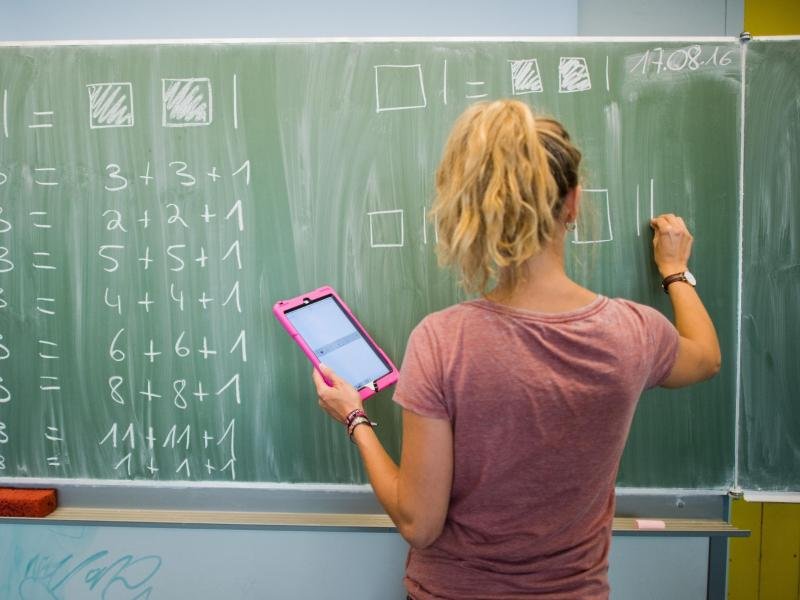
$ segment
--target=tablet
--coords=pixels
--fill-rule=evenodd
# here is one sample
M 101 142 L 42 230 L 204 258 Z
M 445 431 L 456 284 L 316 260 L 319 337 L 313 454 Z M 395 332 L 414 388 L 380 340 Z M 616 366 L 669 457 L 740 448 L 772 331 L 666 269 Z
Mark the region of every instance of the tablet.
M 363 399 L 395 383 L 398 376 L 397 370 L 388 357 L 371 338 L 346 305 L 331 287 L 325 286 L 297 297 L 276 302 L 273 307 L 273 312 L 278 320 L 317 368 L 319 364 L 323 363 L 356 388 Z

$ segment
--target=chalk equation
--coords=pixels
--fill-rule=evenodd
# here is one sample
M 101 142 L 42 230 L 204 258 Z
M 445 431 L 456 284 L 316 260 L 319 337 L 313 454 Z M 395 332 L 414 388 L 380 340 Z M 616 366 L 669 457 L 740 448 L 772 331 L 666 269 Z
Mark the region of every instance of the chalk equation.
M 113 459 L 113 469 L 127 477 L 131 477 L 134 473 L 146 473 L 154 479 L 162 468 L 160 462 L 155 453 L 158 448 L 172 450 L 169 465 L 177 465 L 171 472 L 175 475 L 181 475 L 190 480 L 192 476 L 190 460 L 198 455 L 205 459 L 203 466 L 207 477 L 217 472 L 228 475 L 230 480 L 236 480 L 236 419 L 231 419 L 221 431 L 202 429 L 202 435 L 199 427 L 188 424 L 181 426 L 174 424 L 163 433 L 154 425 L 145 426 L 131 422 L 127 424 L 113 422 L 104 436 L 97 444 L 101 447 L 105 446 L 128 453 Z M 212 460 L 210 453 L 221 450 L 228 451 L 225 458 Z M 145 452 L 137 452 L 137 443 L 140 450 L 144 448 Z
M 452 75 L 453 70 L 447 59 L 442 60 L 440 73 L 425 73 L 421 63 L 405 64 L 382 64 L 373 66 L 375 98 L 375 112 L 380 113 L 428 108 L 430 104 L 432 81 L 436 81 L 443 106 L 456 96 L 473 102 L 492 96 L 519 96 L 546 92 L 543 69 L 540 57 L 530 56 L 513 58 L 506 60 L 508 69 L 506 83 L 499 89 L 491 89 L 484 78 L 467 78 L 454 83 Z M 642 54 L 626 58 L 625 73 L 646 75 L 670 72 L 696 71 L 702 68 L 727 67 L 732 64 L 736 49 L 692 45 L 670 50 L 659 47 L 649 49 Z M 554 68 L 558 94 L 590 92 L 593 88 L 593 71 L 602 73 L 597 79 L 605 84 L 605 92 L 611 92 L 611 66 L 609 55 L 593 64 L 584 56 L 561 56 Z
M 167 128 L 208 126 L 212 124 L 214 112 L 213 97 L 213 82 L 209 77 L 162 78 L 160 101 L 162 127 Z M 131 81 L 102 81 L 85 84 L 87 124 L 90 130 L 134 128 L 136 111 L 134 85 Z M 36 106 L 28 115 L 27 119 L 17 124 L 27 129 L 36 130 L 48 130 L 57 127 L 58 120 L 55 110 L 48 106 Z M 13 111 L 13 104 L 9 98 L 8 89 L 2 89 L 2 137 L 9 138 L 12 127 L 9 116 Z M 231 93 L 233 100 L 230 106 L 232 112 L 233 128 L 239 129 L 238 74 L 233 74 L 231 85 Z
M 599 244 L 614 242 L 614 226 L 612 222 L 613 203 L 608 188 L 581 188 L 581 200 L 582 208 L 569 242 L 576 245 Z M 367 212 L 369 247 L 373 249 L 396 249 L 406 247 L 408 241 L 406 231 L 407 209 L 386 209 Z M 636 236 L 641 237 L 642 231 L 647 229 L 650 220 L 656 215 L 655 194 L 655 178 L 649 178 L 649 197 L 643 197 L 640 184 L 636 185 L 631 206 L 619 207 L 626 212 L 634 215 Z M 423 246 L 428 245 L 430 239 L 432 243 L 438 242 L 439 238 L 437 223 L 429 218 L 429 207 L 421 206 L 419 210 L 420 220 L 418 238 Z M 428 234 L 432 228 L 432 235 Z
M 235 416 L 219 432 L 220 424 L 175 429 L 156 445 L 152 425 L 140 431 L 142 452 L 118 453 L 117 425 L 141 405 L 167 405 L 180 412 L 192 412 L 203 403 L 222 402 L 227 415 L 243 404 L 242 366 L 248 362 L 248 333 L 242 316 L 246 309 L 242 286 L 246 252 L 245 241 L 248 190 L 251 184 L 251 161 L 246 158 L 230 164 L 197 166 L 178 159 L 156 164 L 148 160 L 135 167 L 108 161 L 93 178 L 97 193 L 108 200 L 95 211 L 94 271 L 105 273 L 104 284 L 91 292 L 107 313 L 108 330 L 106 368 L 102 385 L 106 387 L 110 419 L 97 445 L 114 450 L 106 455 L 112 470 L 125 477 L 147 475 L 155 478 L 165 465 L 175 476 L 193 477 L 191 464 L 202 465 L 205 472 L 236 480 Z M 25 302 L 38 318 L 36 330 L 30 329 L 33 345 L 17 340 L 20 350 L 0 332 L 0 366 L 17 352 L 30 352 L 41 402 L 53 407 L 38 432 L 25 431 L 24 436 L 40 435 L 46 451 L 43 460 L 50 472 L 56 473 L 69 466 L 70 432 L 60 417 L 65 383 L 72 375 L 69 367 L 61 365 L 73 350 L 69 340 L 59 339 L 56 323 L 70 314 L 64 308 L 66 291 L 59 283 L 70 259 L 50 241 L 61 225 L 53 216 L 53 206 L 48 193 L 30 193 L 29 205 L 13 220 L 0 205 L 0 276 L 19 270 L 38 274 Z M 131 89 L 107 84 L 91 89 L 97 126 L 133 124 L 133 114 L 125 108 Z M 23 190 L 57 190 L 68 173 L 55 166 L 22 164 L 2 170 L 0 185 L 16 184 Z M 120 202 L 116 200 L 157 188 L 163 190 L 218 189 L 217 199 L 197 203 L 182 202 L 180 195 L 170 194 L 168 202 Z M 174 329 L 142 338 L 131 333 L 131 317 L 141 323 L 171 310 L 186 318 L 174 320 Z M 0 412 L 0 471 L 7 471 L 9 462 L 3 450 L 14 437 L 14 433 Z M 204 313 L 223 316 L 228 326 L 222 331 L 206 318 L 204 332 L 191 321 L 198 308 Z M 0 407 L 15 402 L 13 384 L 0 377 Z M 8 242 L 16 231 L 36 233 L 20 255 L 20 247 Z M 202 120 L 211 113 L 194 111 L 170 113 L 170 119 Z M 177 369 L 166 385 L 158 370 L 169 356 L 169 369 Z M 194 358 L 210 365 L 218 361 L 224 368 L 208 368 L 198 378 Z M 172 97 L 200 98 L 187 87 L 172 91 Z M 120 450 L 133 433 L 124 427 L 119 436 Z M 188 444 L 193 428 L 202 433 L 202 443 Z M 10 307 L 4 289 L 0 287 L 0 310 Z M 135 273 L 144 275 L 137 286 L 129 285 Z M 183 457 L 164 454 L 183 447 Z M 183 363 L 188 367 L 186 376 L 180 373 Z M 224 279 L 206 272 L 225 273 Z M 148 234 L 154 229 L 161 232 L 157 237 Z M 161 461 L 154 450 L 161 449 Z
M 106 209 L 98 216 L 102 231 L 109 237 L 97 246 L 97 263 L 107 277 L 101 301 L 111 317 L 120 323 L 109 332 L 108 348 L 107 397 L 114 415 L 144 405 L 170 406 L 174 410 L 196 414 L 200 406 L 216 400 L 228 415 L 243 403 L 242 374 L 234 365 L 247 363 L 247 331 L 241 318 L 245 310 L 241 287 L 245 266 L 242 234 L 246 231 L 246 203 L 236 197 L 200 207 L 176 202 Z M 182 455 L 168 454 L 171 477 L 193 478 L 191 463 L 203 462 L 206 478 L 216 474 L 236 480 L 235 417 L 220 432 L 209 426 L 202 427 L 202 442 L 192 443 L 193 431 L 200 434 L 198 425 L 172 426 L 160 442 L 155 425 L 130 422 L 125 426 L 115 419 L 97 445 L 112 448 L 111 467 L 126 478 L 142 472 L 153 478 L 163 477 L 165 452 L 181 450 Z M 198 185 L 200 176 L 209 187 L 226 180 L 246 189 L 251 182 L 251 165 L 248 159 L 221 169 L 214 165 L 197 170 L 184 161 L 174 160 L 159 168 L 169 189 L 192 188 Z M 149 161 L 141 175 L 113 163 L 107 165 L 102 188 L 112 196 L 137 186 L 145 188 L 153 182 Z M 133 312 L 145 320 L 151 312 L 163 314 L 173 311 L 187 316 L 177 329 L 142 338 L 127 325 Z M 158 282 L 161 294 L 145 286 L 132 296 L 127 282 L 133 274 L 153 271 L 167 278 Z M 225 330 L 205 329 L 192 324 L 190 314 L 197 311 L 227 316 Z M 139 377 L 131 377 L 136 365 L 155 369 L 166 360 L 173 373 L 167 384 L 156 370 Z M 158 250 L 138 241 L 151 227 L 162 232 Z M 198 81 L 171 82 L 174 98 L 196 85 Z M 225 366 L 208 366 L 203 377 L 197 377 L 194 359 Z M 213 264 L 227 281 L 205 275 Z M 202 120 L 208 114 L 201 111 L 184 117 Z M 186 376 L 180 373 L 183 364 L 188 370 Z M 188 235 L 197 228 L 202 235 Z M 126 298 L 121 289 L 129 290 Z
M 376 113 L 428 108 L 428 102 L 422 64 L 384 64 L 374 66 L 374 78 Z M 504 89 L 494 93 L 516 96 L 545 92 L 542 76 L 537 58 L 508 59 L 510 89 Z M 559 93 L 583 92 L 591 90 L 591 78 L 586 58 L 582 57 L 561 57 L 558 68 Z M 472 101 L 489 97 L 491 92 L 486 81 L 482 79 L 467 79 L 463 81 L 464 91 L 463 98 Z M 442 61 L 442 86 L 441 95 L 443 104 L 448 105 L 448 97 L 452 98 L 448 73 L 448 59 Z

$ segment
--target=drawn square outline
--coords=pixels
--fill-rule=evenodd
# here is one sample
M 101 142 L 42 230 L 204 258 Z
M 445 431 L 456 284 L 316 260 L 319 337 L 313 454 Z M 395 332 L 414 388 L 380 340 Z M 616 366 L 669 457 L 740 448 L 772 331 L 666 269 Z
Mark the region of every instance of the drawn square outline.
M 212 100 L 212 88 L 210 78 L 206 77 L 192 77 L 188 78 L 162 78 L 162 127 L 183 127 L 206 126 L 210 125 L 213 119 Z M 165 103 L 166 83 L 166 82 L 206 82 L 208 94 L 207 98 L 208 102 L 207 120 L 202 122 L 168 122 L 166 102 Z
M 583 195 L 590 193 L 597 193 L 604 194 L 606 209 L 606 217 L 608 228 L 608 238 L 593 240 L 580 240 L 579 235 L 579 230 L 578 221 L 576 221 L 576 226 L 572 242 L 574 244 L 588 244 L 609 242 L 613 241 L 613 232 L 611 224 L 609 196 L 608 189 L 582 189 L 581 191 Z
M 371 248 L 381 248 L 404 247 L 404 213 L 403 209 L 395 209 L 391 210 L 372 211 L 367 213 L 369 218 L 370 230 L 370 244 Z M 400 243 L 375 243 L 374 228 L 374 223 L 373 216 L 387 215 L 388 214 L 400 214 Z
M 427 107 L 427 103 L 422 72 L 421 64 L 413 64 L 409 65 L 374 65 L 375 75 L 376 109 L 376 113 L 391 111 L 404 110 L 408 110 Z M 422 100 L 422 104 L 415 105 L 388 107 L 381 107 L 380 97 L 379 72 L 380 68 L 409 69 L 417 69 Z
M 537 57 L 528 59 L 510 59 L 508 60 L 511 71 L 512 95 L 516 96 L 534 93 L 539 93 L 543 92 L 543 86 Z M 524 90 L 517 90 L 514 74 L 514 66 L 517 64 L 524 64 L 528 63 L 532 64 L 536 75 L 534 80 L 532 89 Z
M 135 122 L 133 99 L 133 91 L 131 82 L 97 82 L 99 83 L 86 84 L 88 95 L 89 93 L 89 123 L 90 129 L 117 128 L 133 127 Z M 127 87 L 129 95 L 129 110 L 130 122 L 126 124 L 113 124 L 101 125 L 95 124 L 95 119 L 92 113 L 92 96 L 93 88 L 97 88 L 103 86 L 114 86 Z
M 559 64 L 559 93 L 574 93 L 592 90 L 591 78 L 588 67 L 588 64 L 585 57 L 576 57 L 560 57 Z M 588 87 L 572 89 L 564 89 L 564 73 L 563 69 L 565 61 L 571 61 L 569 60 L 579 61 L 585 70 L 585 81 Z

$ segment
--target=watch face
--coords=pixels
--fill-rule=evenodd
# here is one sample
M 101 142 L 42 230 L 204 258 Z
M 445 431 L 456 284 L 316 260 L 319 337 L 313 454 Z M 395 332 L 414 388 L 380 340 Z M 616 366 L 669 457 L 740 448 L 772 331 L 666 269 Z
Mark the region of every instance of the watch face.
M 686 270 L 683 274 L 689 284 L 693 286 L 696 286 L 696 279 L 692 273 L 688 270 Z

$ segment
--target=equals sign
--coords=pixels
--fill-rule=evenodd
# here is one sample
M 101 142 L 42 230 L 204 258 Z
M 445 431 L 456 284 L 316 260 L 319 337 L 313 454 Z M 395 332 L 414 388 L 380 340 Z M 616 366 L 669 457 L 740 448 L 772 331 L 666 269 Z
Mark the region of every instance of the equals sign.
M 63 441 L 63 438 L 58 436 L 59 431 L 58 427 L 48 426 L 45 434 L 45 438 L 50 441 Z
M 45 354 L 48 348 L 57 348 L 58 344 L 54 342 L 50 341 L 42 340 L 37 340 L 40 345 L 46 348 L 41 348 L 39 352 L 39 356 L 44 359 L 59 359 L 59 356 L 50 354 Z
M 50 308 L 45 308 L 45 306 L 51 306 L 55 302 L 55 298 L 36 297 L 37 306 L 36 304 L 36 310 L 41 313 L 47 315 L 55 315 L 55 311 Z M 41 306 L 38 304 L 40 303 L 44 304 Z
M 40 391 L 60 391 L 59 378 L 54 376 L 40 376 Z
M 33 262 L 32 265 L 35 269 L 51 270 L 55 270 L 56 266 L 49 264 L 45 264 L 38 262 Z M 44 259 L 50 258 L 51 254 L 48 252 L 40 251 L 36 251 L 38 252 L 33 252 L 34 260 L 37 261 Z
M 33 115 L 37 120 L 41 117 L 51 117 L 54 115 L 54 111 L 33 111 Z M 52 128 L 54 123 L 48 122 L 38 123 L 29 124 L 28 128 L 34 129 L 39 128 Z
M 28 216 L 34 217 L 47 216 L 48 213 L 45 211 L 31 211 Z M 37 228 L 46 228 L 48 229 L 52 227 L 52 224 L 35 222 L 34 221 L 33 226 Z

